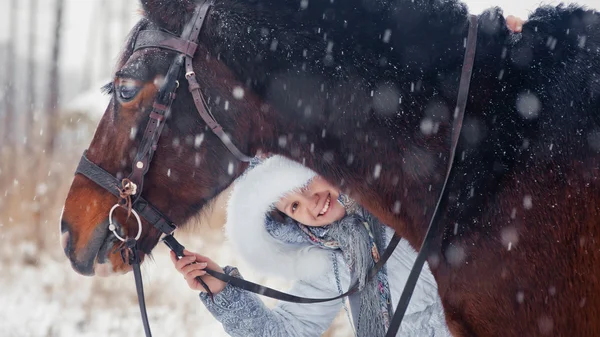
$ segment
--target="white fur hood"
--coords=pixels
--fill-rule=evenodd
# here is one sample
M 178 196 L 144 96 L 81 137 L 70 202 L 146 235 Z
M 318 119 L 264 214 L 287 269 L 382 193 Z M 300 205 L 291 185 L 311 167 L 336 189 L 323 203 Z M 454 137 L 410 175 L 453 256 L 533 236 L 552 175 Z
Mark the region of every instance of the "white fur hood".
M 288 193 L 304 186 L 315 176 L 315 172 L 296 162 L 281 156 L 272 156 L 265 160 L 254 168 L 250 169 L 235 181 L 227 206 L 226 234 L 232 245 L 243 259 L 257 270 L 264 273 L 283 277 L 294 280 L 300 279 L 309 280 L 321 275 L 331 269 L 331 252 L 309 243 L 290 244 L 275 239 L 267 230 L 265 224 L 268 213 L 274 210 L 274 203 Z

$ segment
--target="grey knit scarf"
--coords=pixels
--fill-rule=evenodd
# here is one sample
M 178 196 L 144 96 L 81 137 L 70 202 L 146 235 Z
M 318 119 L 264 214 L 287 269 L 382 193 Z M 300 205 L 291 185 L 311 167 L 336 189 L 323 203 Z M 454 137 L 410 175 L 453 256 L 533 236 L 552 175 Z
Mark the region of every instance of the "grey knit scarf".
M 374 263 L 371 251 L 372 247 L 368 227 L 373 235 L 372 239 L 381 252 L 384 246 L 385 234 L 384 226 L 377 219 L 348 199 L 342 197 L 339 201 L 346 207 L 347 215 L 342 219 L 329 225 L 321 227 L 308 227 L 300 224 L 291 218 L 287 218 L 285 223 L 280 223 L 267 216 L 266 229 L 274 238 L 283 242 L 296 244 L 301 243 L 308 243 L 321 246 L 325 249 L 340 249 L 351 274 L 351 284 L 359 282 L 359 292 L 351 296 L 350 300 L 354 318 L 357 336 L 379 337 L 385 335 L 387 315 L 391 313 L 389 303 L 382 303 L 382 295 L 381 284 L 389 297 L 389 288 L 387 282 L 387 273 L 385 267 L 381 270 L 379 275 L 367 283 L 368 272 Z

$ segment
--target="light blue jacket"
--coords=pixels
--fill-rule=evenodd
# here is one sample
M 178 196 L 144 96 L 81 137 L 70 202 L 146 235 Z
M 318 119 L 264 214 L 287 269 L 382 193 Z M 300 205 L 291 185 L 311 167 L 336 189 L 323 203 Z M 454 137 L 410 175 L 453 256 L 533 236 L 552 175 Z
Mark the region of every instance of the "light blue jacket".
M 214 302 L 204 293 L 200 293 L 200 298 L 214 317 L 222 323 L 226 332 L 235 337 L 283 337 L 318 336 L 325 332 L 345 303 L 341 300 L 315 304 L 301 304 L 280 302 L 272 309 L 267 307 L 257 295 L 227 285 L 223 291 L 214 296 Z M 451 336 L 446 326 L 443 309 L 438 295 L 435 281 L 427 265 L 423 270 L 399 332 L 398 336 L 413 336 L 426 337 Z M 341 252 L 334 250 L 330 254 L 334 268 L 316 279 L 296 281 L 288 292 L 298 296 L 318 298 L 334 297 L 349 288 L 351 277 L 350 271 L 345 262 Z M 394 308 L 416 257 L 416 252 L 403 239 L 387 263 L 388 281 Z M 349 299 L 355 324 L 358 304 L 353 303 L 352 295 Z M 241 277 L 236 268 L 224 267 L 225 271 L 231 275 Z M 393 231 L 385 226 L 386 243 L 392 237 Z M 269 261 L 255 261 L 259 263 L 269 263 Z M 367 332 L 364 336 L 375 337 Z M 292 237 L 293 242 L 301 239 Z M 362 331 L 355 325 L 355 331 Z M 264 249 L 258 245 L 255 249 Z

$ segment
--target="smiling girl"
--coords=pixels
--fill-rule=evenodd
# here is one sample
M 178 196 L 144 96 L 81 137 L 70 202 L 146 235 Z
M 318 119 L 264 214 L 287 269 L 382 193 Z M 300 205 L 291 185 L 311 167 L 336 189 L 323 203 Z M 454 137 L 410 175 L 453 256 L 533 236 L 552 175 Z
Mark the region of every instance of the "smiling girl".
M 245 261 L 261 272 L 284 277 L 295 281 L 290 293 L 303 297 L 324 298 L 341 294 L 357 281 L 361 284 L 358 292 L 348 297 L 356 336 L 383 337 L 417 253 L 402 239 L 384 268 L 370 282 L 366 282 L 369 271 L 377 261 L 393 235 L 393 230 L 382 223 L 324 179 L 302 165 L 280 156 L 273 156 L 250 169 L 235 182 L 227 208 L 226 232 L 231 243 Z M 186 256 L 178 261 L 171 256 L 177 270 L 184 275 L 191 289 L 201 291 L 200 298 L 214 317 L 222 323 L 226 332 L 233 336 L 320 336 L 329 326 L 341 308 L 345 305 L 343 300 L 314 304 L 301 304 L 281 302 L 273 309 L 268 309 L 257 296 L 224 283 L 206 274 L 206 267 L 241 278 L 237 269 L 229 266 L 223 269 L 207 257 L 187 251 Z M 449 336 L 435 281 L 429 269 L 425 265 L 399 333 L 403 336 Z M 202 286 L 195 279 L 199 275 L 214 294 L 214 302 L 207 296 Z

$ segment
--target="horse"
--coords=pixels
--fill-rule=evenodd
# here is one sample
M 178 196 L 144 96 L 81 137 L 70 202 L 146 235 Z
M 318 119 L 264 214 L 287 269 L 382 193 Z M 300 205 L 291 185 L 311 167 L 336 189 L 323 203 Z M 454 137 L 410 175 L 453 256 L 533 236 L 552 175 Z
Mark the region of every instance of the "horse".
M 230 140 L 224 143 L 198 115 L 188 84 L 181 80 L 144 180 L 143 198 L 176 224 L 185 225 L 248 168 L 228 149 L 232 143 L 245 154 L 278 153 L 306 165 L 358 201 L 418 250 L 424 239 L 450 160 L 450 141 L 469 20 L 468 7 L 456 0 L 245 1 L 217 0 L 206 15 L 191 67 L 210 111 Z M 600 335 L 600 245 L 600 13 L 574 5 L 542 6 L 532 13 L 519 34 L 508 31 L 501 8 L 491 8 L 478 16 L 477 48 L 463 126 L 460 132 L 452 174 L 448 177 L 446 206 L 438 211 L 443 230 L 436 231 L 427 262 L 436 279 L 449 329 L 454 336 Z M 104 88 L 112 97 L 86 153 L 88 160 L 120 179 L 129 175 L 156 97 L 177 52 L 156 48 L 133 49 L 139 33 L 154 29 L 179 35 L 195 10 L 194 0 L 141 0 L 144 16 L 132 29 L 116 67 L 115 79 Z M 87 276 L 126 273 L 131 269 L 115 249 L 119 242 L 109 227 L 109 213 L 118 199 L 82 174 L 76 174 L 66 199 L 61 220 L 62 246 L 75 271 Z M 142 219 L 137 242 L 142 260 L 158 244 L 161 232 Z M 118 207 L 114 214 L 123 235 L 135 235 L 139 226 Z

